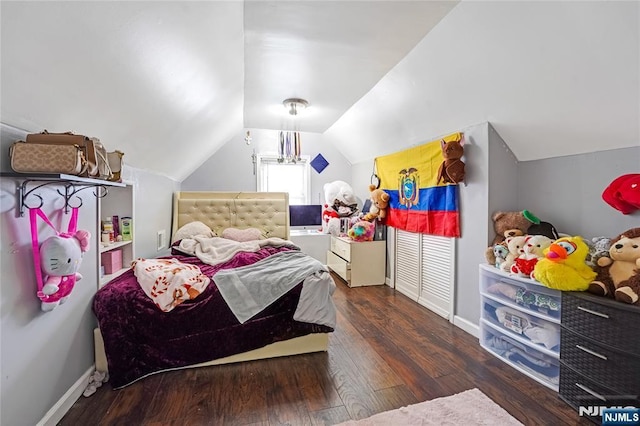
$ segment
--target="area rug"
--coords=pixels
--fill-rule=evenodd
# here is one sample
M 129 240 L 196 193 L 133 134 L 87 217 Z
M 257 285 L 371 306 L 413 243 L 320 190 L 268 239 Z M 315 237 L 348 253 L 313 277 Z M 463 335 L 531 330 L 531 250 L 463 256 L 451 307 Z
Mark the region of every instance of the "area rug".
M 523 425 L 507 412 L 479 390 L 475 388 L 454 395 L 423 402 L 380 413 L 365 419 L 348 421 L 340 424 L 339 426 L 396 426 L 433 425 L 441 426 L 445 425 L 458 426 L 463 425 L 467 426 L 474 425 L 519 425 Z

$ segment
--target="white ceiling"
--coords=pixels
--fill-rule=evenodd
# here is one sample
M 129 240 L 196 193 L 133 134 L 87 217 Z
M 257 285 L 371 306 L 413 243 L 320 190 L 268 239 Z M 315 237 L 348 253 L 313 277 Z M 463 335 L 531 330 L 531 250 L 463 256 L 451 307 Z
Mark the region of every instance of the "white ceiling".
M 640 8 L 638 2 L 321 1 L 80 2 L 1 2 L 1 121 L 27 130 L 74 131 L 99 137 L 110 148 L 124 150 L 128 164 L 182 180 L 225 143 L 243 134 L 245 129 L 290 129 L 324 134 L 354 164 L 478 122 L 491 121 L 520 160 L 525 160 L 640 145 Z M 287 97 L 303 97 L 312 104 L 305 114 L 291 120 L 280 103 Z

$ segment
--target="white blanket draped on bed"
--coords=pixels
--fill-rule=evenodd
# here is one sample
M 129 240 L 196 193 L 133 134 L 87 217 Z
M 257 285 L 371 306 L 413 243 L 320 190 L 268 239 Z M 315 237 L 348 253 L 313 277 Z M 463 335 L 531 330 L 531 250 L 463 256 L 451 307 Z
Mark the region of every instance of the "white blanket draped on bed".
M 267 246 L 280 247 L 287 247 L 299 250 L 299 247 L 294 244 L 290 241 L 275 237 L 272 237 L 267 239 L 241 242 L 219 237 L 197 237 L 183 239 L 178 246 L 178 250 L 186 254 L 197 257 L 206 264 L 215 265 L 228 261 L 236 254 L 240 252 L 257 252 L 262 248 Z
M 253 264 L 237 268 L 218 271 L 213 277 L 214 281 L 231 310 L 242 324 L 264 309 L 298 284 L 303 281 L 303 287 L 298 305 L 293 318 L 297 321 L 320 324 L 335 328 L 336 320 L 336 312 L 331 297 L 336 287 L 326 267 L 315 259 L 299 251 L 287 251 L 272 255 Z

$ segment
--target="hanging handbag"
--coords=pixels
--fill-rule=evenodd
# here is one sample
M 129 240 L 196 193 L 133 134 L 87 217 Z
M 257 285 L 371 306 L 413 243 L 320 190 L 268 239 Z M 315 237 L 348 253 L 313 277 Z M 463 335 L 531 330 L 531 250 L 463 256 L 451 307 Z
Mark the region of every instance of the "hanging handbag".
M 122 178 L 121 174 L 123 165 L 123 159 L 124 153 L 118 150 L 107 153 L 107 157 L 108 163 L 112 173 L 112 177 L 108 180 L 116 182 L 121 182 Z
M 99 179 L 112 180 L 113 174 L 109 162 L 108 158 L 108 154 L 105 147 L 98 139 L 92 138 L 94 145 L 96 155 L 96 159 L 97 169 L 96 175 L 92 176 Z
M 26 143 L 23 141 L 18 141 L 11 145 L 9 152 L 10 158 L 10 165 L 13 171 L 20 173 L 48 173 L 76 175 L 83 175 L 86 171 L 87 165 L 83 151 L 78 145 L 51 145 L 32 143 Z
M 100 163 L 98 151 L 102 145 L 97 138 L 92 138 L 82 135 L 78 135 L 71 132 L 59 133 L 51 133 L 45 130 L 43 132 L 30 134 L 26 135 L 26 142 L 30 144 L 33 143 L 47 145 L 78 145 L 83 151 L 84 157 L 87 162 L 87 166 L 86 170 L 83 174 L 84 177 L 100 178 L 99 161 Z M 103 167 L 103 173 L 105 172 Z M 106 158 L 106 149 L 105 156 Z

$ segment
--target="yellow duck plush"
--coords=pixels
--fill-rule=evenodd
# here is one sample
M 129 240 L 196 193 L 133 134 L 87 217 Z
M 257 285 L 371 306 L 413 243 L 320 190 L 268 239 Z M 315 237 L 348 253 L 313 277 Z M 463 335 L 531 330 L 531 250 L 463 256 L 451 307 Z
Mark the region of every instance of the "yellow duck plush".
M 535 266 L 533 273 L 534 279 L 550 288 L 565 291 L 586 291 L 596 275 L 596 273 L 585 263 L 589 248 L 581 236 L 574 236 L 572 237 L 564 237 L 557 240 L 544 250 L 544 258 L 540 259 Z

